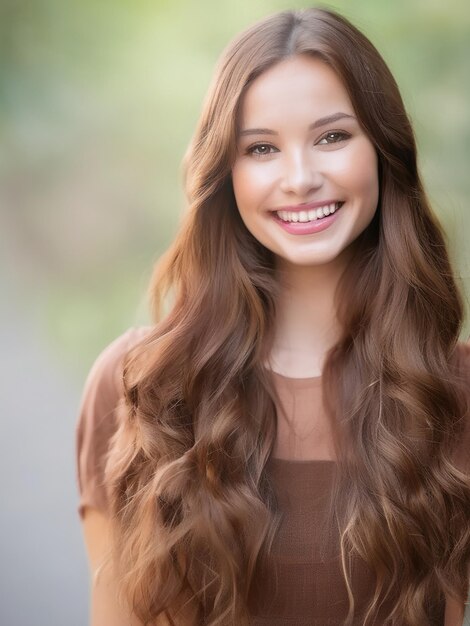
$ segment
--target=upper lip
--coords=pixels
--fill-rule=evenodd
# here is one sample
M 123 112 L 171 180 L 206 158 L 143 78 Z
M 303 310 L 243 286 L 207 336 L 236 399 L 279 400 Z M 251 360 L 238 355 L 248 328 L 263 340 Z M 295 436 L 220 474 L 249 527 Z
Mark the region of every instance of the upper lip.
M 332 204 L 342 203 L 342 201 L 337 199 L 333 199 L 331 200 L 324 200 L 320 201 L 301 204 L 290 206 L 281 206 L 271 210 L 276 211 L 284 211 L 295 212 L 306 211 L 317 208 L 326 206 Z

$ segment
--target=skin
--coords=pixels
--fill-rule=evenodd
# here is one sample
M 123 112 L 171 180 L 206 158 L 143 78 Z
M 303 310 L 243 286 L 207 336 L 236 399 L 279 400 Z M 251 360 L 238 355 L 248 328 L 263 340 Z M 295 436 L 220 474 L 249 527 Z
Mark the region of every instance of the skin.
M 111 567 L 102 567 L 111 548 L 111 527 L 109 519 L 101 512 L 91 507 L 85 509 L 82 525 L 89 564 L 91 586 L 90 591 L 90 609 L 89 626 L 144 626 L 142 622 L 133 615 L 128 605 L 121 605 L 117 603 L 118 589 L 117 581 Z M 198 622 L 189 607 L 179 621 L 177 626 L 193 626 Z M 169 620 L 165 617 L 160 617 L 154 626 L 170 626 Z
M 355 115 L 344 88 L 333 72 L 318 60 L 297 56 L 277 65 L 258 77 L 245 94 L 241 114 L 241 129 L 268 128 L 276 131 L 278 136 L 259 135 L 239 138 L 237 158 L 232 173 L 235 195 L 241 216 L 248 229 L 260 242 L 275 253 L 281 282 L 283 286 L 275 345 L 272 357 L 273 369 L 292 377 L 316 376 L 321 372 L 325 352 L 335 341 L 339 330 L 335 318 L 333 298 L 337 282 L 348 261 L 351 244 L 370 222 L 376 210 L 378 197 L 377 157 L 372 144 L 356 121 L 345 119 L 310 132 L 308 125 L 326 115 L 340 111 Z M 116 604 L 117 586 L 112 571 L 106 570 L 96 575 L 109 549 L 110 522 L 102 513 L 92 509 L 86 509 L 82 524 L 91 574 L 91 626 L 141 626 L 141 622 L 125 616 L 131 611 Z M 276 207 L 334 198 L 347 201 L 336 222 L 326 231 L 306 236 L 290 235 L 273 222 L 268 210 Z M 463 605 L 447 597 L 445 626 L 462 626 Z M 268 155 L 256 157 L 246 149 L 255 142 L 269 144 L 273 148 L 257 150 Z M 347 132 L 351 137 L 339 140 L 339 135 L 332 136 L 330 145 L 324 138 L 331 131 Z M 186 624 L 195 624 L 189 616 Z
M 89 565 L 90 577 L 90 626 L 105 626 L 105 624 L 112 624 L 116 626 L 142 626 L 141 622 L 135 618 L 129 617 L 131 612 L 128 607 L 121 607 L 117 601 L 118 590 L 115 578 L 109 567 L 100 571 L 100 567 L 111 548 L 110 538 L 112 533 L 109 521 L 102 513 L 92 508 L 86 508 L 82 524 Z
M 338 281 L 351 256 L 351 245 L 370 223 L 376 211 L 379 195 L 378 163 L 375 148 L 356 119 L 345 118 L 313 130 L 308 127 L 320 118 L 340 112 L 356 117 L 345 87 L 331 68 L 317 58 L 299 55 L 280 62 L 259 76 L 248 88 L 241 103 L 236 158 L 232 170 L 233 188 L 240 216 L 247 228 L 257 240 L 274 253 L 282 287 L 274 345 L 270 360 L 272 369 L 288 376 L 297 378 L 321 375 L 326 352 L 336 342 L 340 330 L 335 316 L 334 295 Z M 272 209 L 321 200 L 340 200 L 345 202 L 335 222 L 326 230 L 308 235 L 288 234 L 273 220 Z M 464 604 L 446 596 L 445 626 L 461 626 L 463 622 Z M 251 129 L 269 129 L 272 133 L 258 132 L 247 135 L 240 134 Z
M 334 72 L 323 61 L 307 56 L 295 56 L 279 63 L 258 77 L 249 87 L 241 104 L 237 156 L 232 169 L 233 188 L 241 218 L 254 237 L 274 253 L 283 290 L 279 304 L 279 318 L 274 349 L 271 358 L 275 370 L 288 376 L 306 377 L 320 374 L 325 354 L 338 336 L 333 299 L 336 286 L 350 255 L 350 245 L 371 221 L 376 211 L 379 196 L 378 161 L 374 146 L 360 126 L 346 90 Z M 345 202 L 333 224 L 326 230 L 308 235 L 289 234 L 274 221 L 271 211 L 275 208 L 332 199 Z M 319 118 L 341 112 L 355 117 L 341 119 L 312 130 L 308 127 Z M 245 136 L 240 133 L 250 129 L 271 129 L 276 135 L 261 133 Z

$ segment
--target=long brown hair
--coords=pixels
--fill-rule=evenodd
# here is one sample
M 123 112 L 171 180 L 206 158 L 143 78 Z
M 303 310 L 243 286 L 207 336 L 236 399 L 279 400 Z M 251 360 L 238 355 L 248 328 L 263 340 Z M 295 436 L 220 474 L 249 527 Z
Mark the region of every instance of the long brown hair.
M 278 288 L 273 255 L 247 231 L 238 214 L 231 180 L 241 99 L 250 83 L 265 70 L 291 55 L 312 54 L 332 67 L 347 90 L 357 116 L 378 154 L 380 194 L 375 218 L 354 244 L 354 256 L 337 289 L 337 304 L 343 335 L 328 354 L 322 377 L 326 407 L 336 424 L 341 444 L 330 514 L 339 528 L 343 570 L 351 598 L 347 624 L 352 623 L 354 604 L 347 562 L 352 552 L 363 558 L 376 574 L 377 584 L 365 625 L 394 587 L 400 589 L 390 624 L 421 626 L 428 624 L 427 603 L 447 593 L 465 601 L 470 551 L 470 489 L 468 478 L 455 464 L 452 454 L 467 412 L 465 389 L 456 358 L 464 305 L 449 261 L 444 233 L 430 207 L 418 173 L 415 138 L 396 83 L 374 45 L 346 19 L 328 8 L 281 12 L 259 22 L 238 36 L 222 55 L 185 160 L 185 181 L 189 206 L 174 243 L 157 265 L 150 289 L 155 328 L 127 357 L 124 370 L 125 399 L 120 407 L 123 418 L 106 468 L 112 490 L 115 560 L 122 591 L 143 623 L 152 624 L 164 613 L 177 621 L 181 604 L 195 605 L 194 622 L 214 626 L 248 624 L 247 600 L 256 564 L 269 550 L 280 518 L 265 467 L 276 437 L 275 390 L 264 366 L 273 338 Z M 170 297 L 170 310 L 162 315 L 165 298 Z

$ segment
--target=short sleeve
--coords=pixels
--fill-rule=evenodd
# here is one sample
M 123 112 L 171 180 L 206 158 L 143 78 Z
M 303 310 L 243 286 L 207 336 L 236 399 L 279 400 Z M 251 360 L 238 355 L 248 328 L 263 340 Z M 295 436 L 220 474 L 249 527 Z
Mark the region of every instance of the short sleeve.
M 124 391 L 122 378 L 124 358 L 128 351 L 142 339 L 148 331 L 150 327 L 130 328 L 110 344 L 101 352 L 93 364 L 86 379 L 82 395 L 76 427 L 76 467 L 79 496 L 78 512 L 82 519 L 86 507 L 93 507 L 106 514 L 107 508 L 107 493 L 104 481 L 104 472 L 110 441 L 117 428 L 116 410 Z

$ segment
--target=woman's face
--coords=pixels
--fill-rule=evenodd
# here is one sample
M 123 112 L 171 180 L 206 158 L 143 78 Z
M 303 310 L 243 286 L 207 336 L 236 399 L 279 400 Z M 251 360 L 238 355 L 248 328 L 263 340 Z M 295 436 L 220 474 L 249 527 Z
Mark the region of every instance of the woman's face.
M 233 187 L 239 212 L 246 227 L 257 240 L 283 261 L 298 265 L 320 265 L 336 260 L 370 223 L 377 208 L 379 191 L 377 155 L 373 145 L 359 125 L 346 90 L 332 69 L 320 60 L 306 55 L 299 55 L 280 62 L 255 79 L 248 88 L 241 103 L 236 157 L 232 170 Z M 318 207 L 328 207 L 324 212 Z

